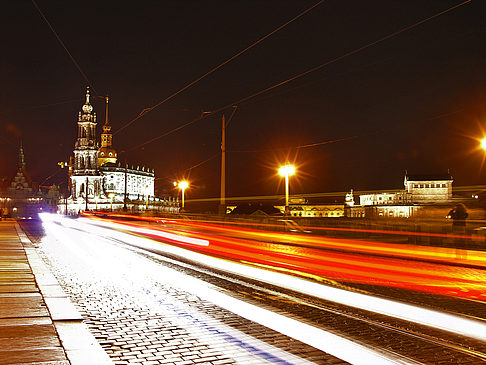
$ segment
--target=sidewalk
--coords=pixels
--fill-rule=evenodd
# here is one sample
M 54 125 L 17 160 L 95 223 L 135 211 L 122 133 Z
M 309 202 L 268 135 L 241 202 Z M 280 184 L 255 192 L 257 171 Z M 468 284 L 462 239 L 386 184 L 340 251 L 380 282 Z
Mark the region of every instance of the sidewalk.
M 29 239 L 25 235 L 14 220 L 2 220 L 0 224 L 0 364 L 26 364 L 30 363 L 41 364 L 111 364 L 110 359 L 84 325 L 81 316 L 38 255 Z

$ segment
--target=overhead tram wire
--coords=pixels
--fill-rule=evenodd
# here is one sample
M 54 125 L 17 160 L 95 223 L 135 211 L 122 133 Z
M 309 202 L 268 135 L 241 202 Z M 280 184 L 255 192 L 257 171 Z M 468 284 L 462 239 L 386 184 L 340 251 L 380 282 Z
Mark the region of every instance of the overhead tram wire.
M 182 171 L 185 172 L 190 171 L 196 168 L 201 166 L 206 163 L 219 156 L 220 154 L 220 152 L 218 152 L 207 159 L 196 164 Z M 225 129 L 226 128 L 234 116 L 238 107 L 234 105 L 233 110 L 233 111 L 225 125 Z
M 352 55 L 356 54 L 377 44 L 381 43 L 402 33 L 412 29 L 426 22 L 436 18 L 455 9 L 472 1 L 473 0 L 466 0 L 447 9 L 401 29 L 378 39 L 365 45 L 326 62 L 278 83 L 232 103 L 215 110 L 214 113 L 227 109 L 233 105 L 239 105 L 255 97 L 274 89 L 287 84 L 293 81 L 341 60 Z
M 55 106 L 77 102 L 83 101 L 86 99 L 82 98 L 76 98 L 78 99 L 73 99 L 65 101 L 48 104 L 47 104 L 32 106 L 29 108 L 27 109 L 37 109 L 50 107 Z
M 329 144 L 348 141 L 356 139 L 375 135 L 406 127 L 405 125 L 402 125 L 393 127 L 377 130 L 357 135 L 319 142 L 296 146 L 251 150 L 228 150 L 225 152 L 234 153 L 252 153 L 273 152 L 281 150 L 289 150 L 316 147 Z M 427 118 L 411 122 L 411 123 L 426 122 L 441 119 L 456 114 L 465 109 L 465 107 L 451 112 L 443 113 Z M 201 166 L 217 157 L 221 153 L 216 153 L 209 158 L 196 164 L 189 168 L 182 171 L 186 172 Z M 236 106 L 226 125 L 227 126 L 229 122 L 233 117 L 237 107 Z
M 233 105 L 233 110 L 225 125 L 225 127 L 226 129 L 233 118 L 238 108 L 238 105 Z
M 455 9 L 471 2 L 473 0 L 466 0 L 449 8 L 401 29 L 395 32 L 389 34 L 376 40 L 333 59 L 322 64 L 314 67 L 308 70 L 293 76 L 272 86 L 266 88 L 236 101 L 204 114 L 182 125 L 164 133 L 130 149 L 131 150 L 137 149 L 166 136 L 172 134 L 209 116 L 218 113 L 236 105 L 240 105 L 245 102 L 267 92 L 282 86 L 339 61 L 345 58 L 358 53 L 362 51 L 412 29 L 424 23 L 434 19 Z
M 341 138 L 341 139 L 325 141 L 308 144 L 304 145 L 300 145 L 293 148 L 297 149 L 313 147 L 333 143 L 350 140 L 362 137 L 366 137 L 369 136 L 402 128 L 406 128 L 406 125 L 398 125 L 398 126 L 387 128 L 366 133 L 359 135 Z M 441 119 L 461 112 L 465 108 L 461 108 L 451 112 L 442 113 L 431 117 L 410 122 L 410 124 L 421 122 L 425 122 L 430 121 Z
M 207 159 L 194 165 L 193 166 L 188 168 L 182 171 L 185 172 L 190 171 L 206 163 L 219 156 L 219 153 L 216 153 Z
M 244 201 L 267 200 L 273 200 L 282 199 L 283 195 L 263 195 L 261 196 L 234 196 L 225 198 L 228 201 Z M 295 196 L 308 199 L 332 197 L 344 197 L 350 191 L 344 191 L 342 192 L 304 193 L 300 194 L 295 194 Z M 486 185 L 474 185 L 472 186 L 462 186 L 454 187 L 453 190 L 455 192 L 471 192 L 481 190 L 486 190 Z M 212 198 L 203 198 L 187 199 L 186 202 L 216 202 L 220 200 L 220 197 L 214 197 Z M 353 193 L 357 195 L 362 195 L 371 194 L 376 192 L 376 190 L 353 190 Z M 388 189 L 386 190 L 380 190 L 384 193 L 388 193 L 390 194 L 399 192 L 403 189 Z
M 31 0 L 32 3 L 37 10 L 56 38 L 64 49 L 75 66 L 81 74 L 87 83 L 96 94 L 96 91 L 94 87 L 86 75 L 83 71 L 78 63 L 74 58 L 67 48 L 66 46 L 45 16 L 35 1 L 36 0 Z
M 302 145 L 286 147 L 276 148 L 263 149 L 251 150 L 228 150 L 229 153 L 251 153 L 270 152 L 280 150 L 287 150 L 308 148 L 321 146 L 324 145 L 348 141 L 364 137 L 366 137 L 388 132 L 399 129 L 404 128 L 409 124 L 420 123 L 441 119 L 458 113 L 465 109 L 464 107 L 454 111 L 438 114 L 431 117 L 420 119 L 403 124 L 394 126 L 395 127 L 384 128 L 356 135 L 323 141 Z
M 288 25 L 306 14 L 322 3 L 327 0 L 321 0 L 316 3 L 288 21 L 275 29 L 266 35 L 262 37 L 253 43 L 249 46 L 245 48 L 226 60 L 225 61 L 191 82 L 176 92 L 175 92 L 151 107 L 145 108 L 133 119 L 125 124 L 112 134 L 115 135 L 120 132 L 151 111 L 163 104 L 206 77 L 210 75 L 222 67 L 257 45 L 262 42 Z

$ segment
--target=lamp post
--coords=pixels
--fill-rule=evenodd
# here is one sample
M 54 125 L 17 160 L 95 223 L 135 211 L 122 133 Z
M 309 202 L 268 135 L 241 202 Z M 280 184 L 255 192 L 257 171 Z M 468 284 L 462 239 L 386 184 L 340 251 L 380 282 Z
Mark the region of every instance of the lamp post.
M 185 209 L 184 208 L 184 194 L 185 190 L 189 185 L 190 184 L 186 181 L 181 181 L 178 183 L 178 187 L 181 191 L 182 197 L 182 201 L 181 210 Z
M 486 150 L 486 137 L 485 137 L 480 140 L 480 144 L 481 150 L 482 148 L 485 152 Z
M 290 213 L 289 204 L 289 176 L 291 176 L 295 174 L 295 168 L 294 166 L 290 164 L 286 164 L 286 165 L 280 167 L 278 171 L 281 176 L 285 177 L 285 213 L 286 215 Z
M 224 113 L 222 116 L 222 128 L 221 151 L 221 182 L 220 199 L 219 214 L 226 215 L 226 201 L 225 197 L 226 193 L 225 194 L 226 179 L 225 174 L 226 168 L 225 150 L 226 152 L 226 142 L 225 135 L 226 123 Z
M 149 188 L 148 184 L 146 184 L 145 189 L 145 196 L 146 210 L 148 210 L 148 206 L 149 196 Z
M 89 181 L 88 177 L 86 177 L 86 181 L 85 194 L 85 210 L 88 211 L 88 185 Z

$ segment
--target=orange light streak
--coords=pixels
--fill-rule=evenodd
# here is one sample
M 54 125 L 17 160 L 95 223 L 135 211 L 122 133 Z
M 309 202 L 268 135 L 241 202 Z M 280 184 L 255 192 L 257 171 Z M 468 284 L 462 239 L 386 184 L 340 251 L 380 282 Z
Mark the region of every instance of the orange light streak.
M 140 234 L 140 228 L 148 229 L 143 234 L 157 240 L 161 240 L 195 251 L 235 261 L 252 262 L 256 264 L 275 267 L 320 277 L 342 281 L 396 287 L 452 296 L 486 301 L 486 270 L 445 264 L 443 263 L 471 262 L 470 255 L 476 255 L 468 251 L 469 258 L 453 259 L 456 250 L 441 248 L 440 255 L 430 247 L 390 244 L 334 239 L 316 236 L 281 233 L 252 230 L 239 237 L 226 236 L 221 233 L 241 233 L 230 227 L 216 227 L 192 222 L 165 220 L 165 223 L 176 224 L 185 228 L 192 227 L 205 228 L 200 232 L 186 231 L 134 221 L 128 222 L 90 216 L 94 219 L 113 222 L 129 231 L 134 230 Z M 210 242 L 207 247 L 189 244 L 190 240 L 166 240 L 158 232 L 170 233 Z M 415 257 L 430 257 L 436 255 L 435 261 L 441 261 L 441 264 L 429 262 L 417 264 Z M 281 239 L 285 241 L 312 243 L 317 246 L 288 246 L 285 242 L 275 243 Z M 324 248 L 346 247 L 346 252 L 329 251 Z M 375 253 L 386 254 L 391 257 L 364 256 L 363 253 Z M 484 256 L 480 255 L 472 261 L 485 263 Z M 260 241 L 262 238 L 271 239 L 272 243 Z M 142 219 L 150 222 L 156 219 Z M 347 252 L 352 249 L 358 253 Z M 206 231 L 219 233 L 214 234 Z

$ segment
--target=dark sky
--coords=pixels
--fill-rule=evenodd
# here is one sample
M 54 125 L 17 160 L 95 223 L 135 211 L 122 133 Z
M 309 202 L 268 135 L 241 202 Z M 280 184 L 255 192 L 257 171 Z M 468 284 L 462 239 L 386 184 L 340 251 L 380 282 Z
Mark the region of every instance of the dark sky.
M 401 188 L 405 170 L 416 173 L 435 173 L 450 170 L 456 185 L 485 184 L 486 173 L 482 167 L 483 153 L 477 150 L 477 140 L 486 128 L 486 49 L 485 0 L 474 0 L 468 4 L 392 38 L 240 105 L 227 128 L 227 196 L 241 196 L 283 193 L 282 179 L 276 175 L 277 166 L 288 159 L 298 165 L 298 175 L 291 180 L 291 193 L 304 193 L 370 189 Z M 316 0 L 146 1 L 36 1 L 87 76 L 98 95 L 110 94 L 110 119 L 114 132 L 144 109 L 155 104 L 312 5 Z M 210 76 L 143 117 L 113 137 L 117 150 L 130 149 L 191 120 L 204 111 L 214 110 L 344 54 L 459 3 L 447 0 L 327 0 L 310 12 Z M 0 21 L 2 31 L 0 115 L 1 136 L 0 177 L 14 174 L 19 135 L 23 141 L 29 171 L 35 181 L 46 184 L 59 183 L 65 179 L 63 172 L 44 180 L 58 170 L 57 162 L 72 154 L 75 139 L 77 114 L 83 104 L 86 82 L 29 0 L 18 0 L 3 4 Z M 188 172 L 185 170 L 219 153 L 221 114 L 217 114 L 129 153 L 127 160 L 155 168 L 158 188 L 168 187 L 173 180 L 187 175 L 192 184 L 189 196 L 195 198 L 217 197 L 219 193 L 220 156 Z M 103 99 L 97 99 L 94 104 L 100 123 L 104 120 Z M 294 147 L 341 139 L 337 142 L 306 148 Z

